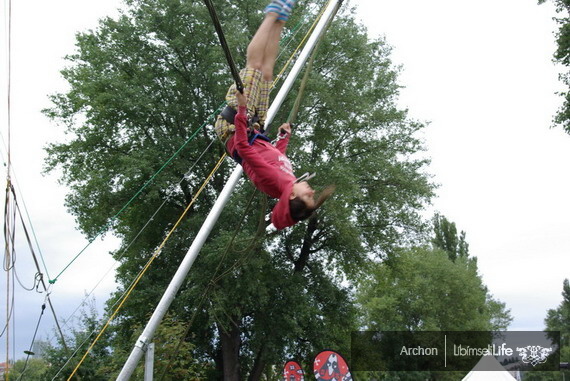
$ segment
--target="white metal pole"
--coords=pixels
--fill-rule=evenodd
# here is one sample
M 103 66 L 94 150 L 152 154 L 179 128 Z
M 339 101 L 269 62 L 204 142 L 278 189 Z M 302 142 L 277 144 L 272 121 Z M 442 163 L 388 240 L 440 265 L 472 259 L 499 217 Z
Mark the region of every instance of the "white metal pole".
M 153 337 L 155 332 L 187 275 L 192 265 L 228 200 L 242 173 L 242 168 L 238 164 L 231 175 L 203 224 L 160 301 L 143 332 L 137 341 L 130 355 L 117 378 L 118 381 L 128 381 Z M 329 18 L 333 17 L 343 0 L 337 0 L 329 2 L 322 17 L 283 84 L 274 101 L 268 111 L 266 119 L 266 127 L 271 122 L 297 77 L 320 36 L 324 31 Z
M 152 339 L 156 330 L 182 284 L 193 263 L 217 220 L 223 208 L 229 199 L 231 193 L 241 176 L 242 172 L 241 166 L 237 166 L 231 175 L 202 226 L 160 301 L 143 332 L 137 341 L 130 355 L 116 380 L 129 380 L 137 365 L 140 359 L 146 350 L 147 345 Z
M 145 364 L 144 381 L 153 381 L 154 363 L 154 349 L 155 345 L 154 342 L 148 345 L 148 347 L 145 358 Z
M 305 46 L 284 82 L 269 109 L 267 113 L 265 124 L 266 130 L 277 112 L 280 108 L 298 76 L 313 50 L 319 38 L 325 31 L 329 19 L 335 15 L 343 0 L 331 0 L 327 6 L 319 22 L 316 26 L 314 31 L 309 38 Z

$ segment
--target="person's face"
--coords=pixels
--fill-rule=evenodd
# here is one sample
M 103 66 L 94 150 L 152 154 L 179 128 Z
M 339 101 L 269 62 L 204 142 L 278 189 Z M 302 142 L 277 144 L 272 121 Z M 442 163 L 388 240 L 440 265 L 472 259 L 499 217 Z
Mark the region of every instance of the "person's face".
M 305 181 L 293 184 L 293 188 L 291 198 L 299 197 L 300 199 L 304 201 L 307 207 L 311 208 L 315 206 L 315 202 L 314 197 L 315 192 L 311 186 Z

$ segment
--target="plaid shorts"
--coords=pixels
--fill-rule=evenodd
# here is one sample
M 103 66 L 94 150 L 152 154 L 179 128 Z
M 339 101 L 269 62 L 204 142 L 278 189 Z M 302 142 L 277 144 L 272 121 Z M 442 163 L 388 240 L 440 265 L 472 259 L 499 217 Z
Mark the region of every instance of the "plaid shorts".
M 259 122 L 262 126 L 264 123 L 269 104 L 269 95 L 273 81 L 267 81 L 263 80 L 261 71 L 249 67 L 242 70 L 240 74 L 244 87 L 244 94 L 246 95 L 248 103 L 247 102 L 248 115 L 251 119 L 257 113 L 259 118 Z M 218 116 L 214 127 L 217 135 L 224 144 L 231 136 L 235 130 L 235 126 L 229 123 L 219 115 Z M 237 100 L 235 95 L 236 87 L 234 82 L 228 91 L 225 98 L 228 106 L 237 109 Z

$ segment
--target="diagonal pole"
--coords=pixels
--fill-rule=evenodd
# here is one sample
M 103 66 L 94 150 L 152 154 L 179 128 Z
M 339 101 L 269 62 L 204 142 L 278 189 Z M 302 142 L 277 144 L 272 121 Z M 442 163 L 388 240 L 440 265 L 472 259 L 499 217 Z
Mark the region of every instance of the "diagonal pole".
M 219 217 L 231 194 L 242 174 L 242 167 L 238 165 L 234 170 L 203 224 L 160 301 L 145 328 L 135 344 L 133 349 L 116 380 L 123 381 L 129 380 L 142 356 L 145 352 L 153 337 L 155 332 L 184 281 L 191 267 Z M 316 44 L 321 34 L 325 32 L 328 21 L 334 17 L 343 0 L 330 0 L 323 15 L 299 56 L 268 111 L 266 119 L 266 127 L 272 121 Z

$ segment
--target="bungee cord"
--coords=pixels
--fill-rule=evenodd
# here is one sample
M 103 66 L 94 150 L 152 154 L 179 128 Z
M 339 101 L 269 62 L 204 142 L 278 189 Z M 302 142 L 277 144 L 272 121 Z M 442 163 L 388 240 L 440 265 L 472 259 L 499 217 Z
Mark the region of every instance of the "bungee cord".
M 16 381 L 17 381 L 21 380 L 27 368 L 30 356 L 34 354 L 32 351 L 36 336 L 46 307 L 45 303 L 43 303 L 41 308 L 41 312 L 37 323 L 36 326 L 32 340 L 28 351 L 25 351 L 26 355 L 27 355 L 26 358 L 25 363 L 20 375 L 17 379 Z
M 236 85 L 236 89 L 243 94 L 244 87 L 240 76 L 234 61 L 223 32 L 216 12 L 213 3 L 209 0 L 204 0 L 210 15 L 224 53 L 233 78 Z

